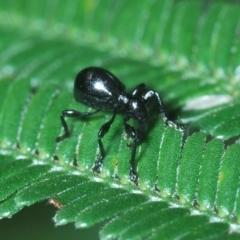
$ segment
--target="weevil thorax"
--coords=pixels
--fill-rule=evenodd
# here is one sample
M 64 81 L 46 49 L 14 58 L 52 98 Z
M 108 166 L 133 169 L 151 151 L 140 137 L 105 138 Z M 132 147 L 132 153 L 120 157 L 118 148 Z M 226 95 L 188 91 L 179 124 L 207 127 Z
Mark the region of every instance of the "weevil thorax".
M 126 119 L 132 119 L 136 122 L 138 131 L 141 139 L 142 137 L 142 136 L 145 132 L 147 126 L 149 115 L 148 109 L 147 108 L 142 98 L 136 97 L 133 96 L 127 93 L 126 94 L 120 95 L 118 99 L 119 101 L 119 105 L 121 106 L 121 110 L 122 109 Z

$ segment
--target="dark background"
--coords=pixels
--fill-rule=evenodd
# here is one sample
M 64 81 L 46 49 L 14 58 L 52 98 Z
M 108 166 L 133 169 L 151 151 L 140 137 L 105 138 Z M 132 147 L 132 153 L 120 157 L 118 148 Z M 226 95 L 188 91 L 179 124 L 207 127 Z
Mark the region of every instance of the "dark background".
M 52 219 L 56 212 L 56 208 L 45 201 L 34 205 L 30 207 L 26 207 L 10 219 L 4 219 L 0 220 L 0 240 L 32 240 L 34 235 L 34 240 L 64 240 L 69 239 L 73 240 L 82 239 L 86 240 L 90 239 L 92 240 L 99 239 L 99 230 L 103 224 L 99 224 L 91 228 L 87 229 L 76 229 L 73 223 L 71 224 L 56 227 Z

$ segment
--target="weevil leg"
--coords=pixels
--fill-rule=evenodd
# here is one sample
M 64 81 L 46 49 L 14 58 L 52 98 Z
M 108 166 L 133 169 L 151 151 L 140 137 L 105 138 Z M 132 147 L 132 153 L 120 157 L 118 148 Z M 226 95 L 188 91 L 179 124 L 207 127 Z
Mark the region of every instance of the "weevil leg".
M 71 109 L 67 110 L 63 110 L 60 117 L 61 122 L 64 129 L 64 134 L 61 136 L 57 137 L 56 141 L 59 142 L 70 136 L 70 132 L 67 124 L 65 118 L 68 117 L 73 118 L 77 118 L 86 117 L 97 113 L 100 110 L 97 110 L 93 112 L 81 112 L 74 110 Z
M 116 112 L 115 111 L 112 117 L 109 121 L 102 125 L 102 126 L 99 131 L 98 136 L 98 143 L 100 151 L 100 155 L 96 161 L 95 162 L 94 167 L 93 165 L 92 171 L 96 173 L 100 173 L 103 162 L 103 160 L 106 154 L 105 155 L 105 150 L 102 141 L 102 139 L 109 130 L 111 126 L 114 121 L 116 116 Z
M 183 131 L 185 130 L 185 126 L 181 124 L 177 124 L 173 122 L 167 118 L 165 110 L 161 99 L 158 93 L 156 92 L 154 92 L 154 94 L 156 97 L 158 101 L 159 108 L 160 114 L 162 118 L 166 125 L 170 126 L 179 131 Z
M 137 185 L 138 185 L 138 175 L 136 171 L 135 170 L 135 162 L 136 152 L 137 146 L 137 142 L 135 139 L 133 142 L 131 157 L 130 164 L 130 171 L 129 176 L 130 174 L 130 180 Z
M 126 133 L 133 139 L 132 152 L 131 151 L 130 166 L 130 171 L 129 176 L 130 174 L 130 179 L 134 184 L 138 185 L 138 175 L 136 171 L 135 170 L 136 166 L 135 165 L 136 152 L 137 146 L 140 141 L 139 137 L 138 136 L 137 131 L 130 125 L 126 122 L 126 119 L 124 119 L 124 125 Z
M 138 95 L 141 91 L 142 92 L 142 96 L 141 96 L 144 101 L 148 102 L 155 96 L 157 99 L 159 110 L 161 116 L 166 125 L 168 125 L 179 131 L 183 131 L 185 130 L 185 126 L 181 124 L 177 124 L 168 119 L 168 116 L 167 118 L 166 113 L 161 99 L 158 93 L 158 92 L 151 90 L 146 91 L 146 88 L 144 88 L 144 85 L 139 85 L 138 89 L 139 89 Z

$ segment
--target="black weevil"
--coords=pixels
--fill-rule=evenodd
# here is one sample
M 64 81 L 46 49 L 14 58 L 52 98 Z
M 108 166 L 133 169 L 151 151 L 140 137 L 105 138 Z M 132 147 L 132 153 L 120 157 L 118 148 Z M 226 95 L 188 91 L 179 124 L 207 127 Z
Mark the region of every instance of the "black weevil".
M 149 120 L 149 107 L 153 99 L 157 100 L 158 106 L 158 111 L 166 125 L 173 127 L 178 130 L 183 131 L 185 126 L 179 125 L 169 120 L 166 115 L 160 96 L 157 92 L 146 88 L 145 84 L 140 84 L 134 89 L 132 93 L 127 93 L 125 85 L 115 76 L 111 72 L 99 67 L 88 67 L 79 72 L 75 79 L 74 88 L 74 97 L 77 102 L 80 102 L 92 108 L 96 109 L 96 111 L 90 112 L 81 112 L 71 109 L 63 110 L 60 117 L 65 133 L 57 138 L 57 143 L 70 136 L 69 129 L 66 122 L 65 117 L 69 117 L 73 118 L 78 117 L 86 117 L 95 114 L 100 111 L 106 111 L 114 113 L 110 120 L 101 126 L 98 135 L 98 142 L 100 151 L 100 155 L 96 161 L 92 169 L 94 173 L 99 173 L 101 169 L 105 155 L 104 147 L 102 143 L 102 139 L 109 129 L 114 120 L 117 113 L 121 113 L 123 116 L 123 122 L 126 133 L 133 139 L 132 151 L 130 161 L 130 180 L 136 184 L 138 181 L 138 176 L 135 170 L 135 162 L 136 148 L 142 142 L 146 129 L 147 124 Z M 136 122 L 137 128 L 136 129 L 128 123 L 128 119 L 132 119 Z

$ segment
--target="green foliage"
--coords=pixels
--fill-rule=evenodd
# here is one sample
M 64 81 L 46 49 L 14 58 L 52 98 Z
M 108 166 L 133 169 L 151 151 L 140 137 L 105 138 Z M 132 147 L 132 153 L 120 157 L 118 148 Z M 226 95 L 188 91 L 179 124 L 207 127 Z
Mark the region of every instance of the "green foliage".
M 240 132 L 239 63 L 240 57 L 239 24 L 240 8 L 238 4 L 225 1 L 210 2 L 185 0 L 179 1 L 170 0 L 156 1 L 98 0 L 82 1 L 39 1 L 14 0 L 2 2 L 0 12 L 0 184 L 0 218 L 10 217 L 26 206 L 47 199 L 59 209 L 54 218 L 56 225 L 63 225 L 73 221 L 78 228 L 90 227 L 100 222 L 106 222 L 99 234 L 102 239 L 165 239 L 212 239 L 238 239 L 240 234 L 239 161 L 240 152 L 239 139 Z M 62 132 L 59 116 L 63 109 L 77 109 L 82 112 L 91 110 L 85 106 L 74 101 L 72 95 L 72 85 L 74 77 L 79 70 L 90 65 L 102 66 L 115 73 L 126 85 L 129 90 L 142 82 L 159 91 L 169 115 L 187 125 L 186 131 L 182 133 L 164 125 L 160 118 L 151 121 L 149 131 L 144 142 L 137 150 L 139 186 L 133 186 L 129 180 L 130 139 L 124 133 L 121 116 L 117 117 L 110 131 L 102 140 L 107 151 L 102 172 L 98 175 L 92 173 L 91 169 L 98 154 L 97 134 L 101 125 L 112 116 L 108 113 L 101 113 L 87 119 L 67 120 L 71 130 L 71 137 L 57 144 L 56 139 Z M 117 173 L 119 180 L 113 178 Z

